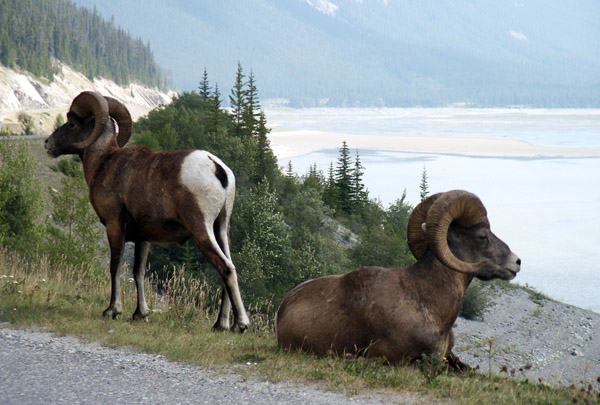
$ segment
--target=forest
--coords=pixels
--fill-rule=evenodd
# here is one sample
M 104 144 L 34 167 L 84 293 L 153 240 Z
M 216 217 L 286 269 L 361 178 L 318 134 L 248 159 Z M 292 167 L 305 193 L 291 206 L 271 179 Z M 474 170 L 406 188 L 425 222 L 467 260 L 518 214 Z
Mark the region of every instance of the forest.
M 134 81 L 162 89 L 171 87 L 170 74 L 155 63 L 153 53 L 148 44 L 144 44 L 140 38 L 133 39 L 130 34 L 121 29 L 116 28 L 113 21 L 108 22 L 101 17 L 97 11 L 78 7 L 68 0 L 0 0 L 0 63 L 10 68 L 19 68 L 32 73 L 37 76 L 52 79 L 59 68 L 57 60 L 70 66 L 90 78 L 99 77 L 110 79 L 119 84 L 128 84 Z

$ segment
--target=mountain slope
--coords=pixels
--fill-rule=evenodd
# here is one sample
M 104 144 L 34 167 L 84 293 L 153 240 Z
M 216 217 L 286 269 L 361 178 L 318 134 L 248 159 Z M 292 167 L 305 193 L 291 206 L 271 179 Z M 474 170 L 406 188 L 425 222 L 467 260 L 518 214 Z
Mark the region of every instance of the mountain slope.
M 51 79 L 58 69 L 53 59 L 57 59 L 83 73 L 89 78 L 104 77 L 121 84 L 128 84 L 133 81 L 140 82 L 150 86 L 164 88 L 168 86 L 167 74 L 154 61 L 151 49 L 139 39 L 135 40 L 124 30 L 116 28 L 113 23 L 103 20 L 96 11 L 80 8 L 66 0 L 46 0 L 42 2 L 35 0 L 0 0 L 0 63 L 11 68 L 20 68 L 33 73 L 37 76 Z
M 362 0 L 249 0 L 242 2 L 230 0 L 191 2 L 180 0 L 76 0 L 78 4 L 96 8 L 106 17 L 114 16 L 116 23 L 153 43 L 158 62 L 172 71 L 175 84 L 183 90 L 195 89 L 206 66 L 211 80 L 225 90 L 233 81 L 237 61 L 256 75 L 262 98 L 283 97 L 291 99 L 294 105 L 314 105 L 324 101 L 329 105 L 440 105 L 461 102 L 487 106 L 494 105 L 527 104 L 538 106 L 599 106 L 600 80 L 596 72 L 600 69 L 600 2 L 583 0 L 574 7 L 558 0 L 502 1 L 491 3 L 480 0 L 464 0 L 448 3 L 426 0 L 419 2 Z

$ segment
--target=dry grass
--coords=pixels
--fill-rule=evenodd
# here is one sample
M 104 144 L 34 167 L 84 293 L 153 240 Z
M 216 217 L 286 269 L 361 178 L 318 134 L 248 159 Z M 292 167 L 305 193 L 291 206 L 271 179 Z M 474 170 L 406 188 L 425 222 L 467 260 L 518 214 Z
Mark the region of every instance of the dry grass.
M 544 385 L 498 377 L 489 378 L 483 375 L 459 376 L 448 372 L 445 365 L 427 361 L 416 367 L 393 367 L 378 359 L 326 357 L 320 358 L 302 353 L 282 352 L 277 346 L 273 330 L 274 311 L 271 307 L 268 314 L 259 314 L 250 307 L 252 329 L 244 335 L 210 332 L 220 291 L 213 291 L 207 284 L 188 276 L 183 269 L 175 270 L 168 281 L 147 280 L 148 300 L 153 312 L 149 322 L 132 322 L 127 319 L 135 309 L 135 284 L 128 279 L 124 280 L 124 316 L 117 320 L 102 319 L 101 314 L 108 302 L 110 288 L 108 272 L 91 269 L 87 270 L 65 267 L 53 267 L 45 260 L 26 261 L 8 251 L 0 250 L 0 321 L 7 321 L 18 327 L 44 326 L 59 334 L 76 336 L 112 347 L 128 347 L 152 353 L 160 353 L 173 360 L 179 360 L 225 372 L 233 372 L 274 381 L 288 381 L 316 383 L 326 389 L 342 390 L 349 395 L 372 390 L 415 395 L 425 402 L 450 400 L 459 403 L 566 403 L 575 400 L 583 403 L 600 401 L 598 391 L 551 388 Z

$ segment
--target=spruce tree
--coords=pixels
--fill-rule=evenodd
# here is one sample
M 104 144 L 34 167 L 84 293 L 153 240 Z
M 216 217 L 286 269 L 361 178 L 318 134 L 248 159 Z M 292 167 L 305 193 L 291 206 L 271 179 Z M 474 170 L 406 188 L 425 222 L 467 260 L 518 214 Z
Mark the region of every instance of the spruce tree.
M 335 182 L 337 193 L 337 199 L 340 210 L 346 213 L 351 213 L 352 209 L 352 174 L 350 153 L 346 141 L 344 141 L 342 146 L 339 150 L 339 154 L 338 161 L 335 173 Z
M 309 167 L 309 173 L 305 176 L 303 184 L 306 187 L 316 189 L 320 195 L 325 185 L 325 180 L 322 173 L 317 169 L 317 164 L 315 163 Z
M 244 80 L 245 76 L 240 62 L 238 63 L 235 82 L 229 97 L 229 101 L 235 133 L 236 137 L 245 137 L 248 135 L 244 120 L 244 112 L 246 109 L 246 91 L 244 87 Z
M 420 184 L 419 186 L 420 190 L 420 197 L 421 201 L 425 200 L 428 196 L 429 194 L 428 183 L 428 179 L 426 167 L 425 165 L 423 168 Z
M 291 160 L 287 162 L 288 163 L 286 171 L 286 178 L 291 179 L 293 179 L 294 175 L 293 168 Z
M 261 181 L 266 178 L 270 184 L 274 184 L 274 174 L 277 170 L 277 161 L 270 147 L 270 143 L 267 136 L 271 130 L 266 125 L 267 123 L 264 111 L 260 111 L 257 129 L 258 156 L 257 175 L 256 173 L 257 181 Z
M 354 168 L 352 172 L 351 195 L 352 204 L 355 210 L 362 208 L 368 200 L 368 196 L 367 192 L 363 183 L 362 177 L 364 173 L 364 168 L 361 163 L 358 150 L 356 150 L 356 156 L 354 164 Z
M 260 104 L 254 76 L 253 72 L 251 71 L 248 77 L 248 79 L 245 97 L 245 102 L 243 114 L 244 125 L 249 135 L 257 135 L 258 120 L 257 118 L 260 113 Z
M 203 77 L 201 82 L 199 86 L 199 93 L 203 101 L 209 101 L 211 93 L 211 88 L 209 84 L 207 71 L 204 67 Z
M 332 208 L 336 209 L 337 205 L 337 193 L 334 173 L 333 162 L 331 162 L 328 171 L 328 175 L 323 192 L 323 200 L 326 204 Z
M 221 112 L 221 101 L 220 96 L 221 96 L 218 85 L 219 84 L 215 83 L 215 88 L 209 100 L 210 104 L 210 108 L 208 114 L 207 132 L 216 133 L 219 125 L 220 124 L 219 119 Z

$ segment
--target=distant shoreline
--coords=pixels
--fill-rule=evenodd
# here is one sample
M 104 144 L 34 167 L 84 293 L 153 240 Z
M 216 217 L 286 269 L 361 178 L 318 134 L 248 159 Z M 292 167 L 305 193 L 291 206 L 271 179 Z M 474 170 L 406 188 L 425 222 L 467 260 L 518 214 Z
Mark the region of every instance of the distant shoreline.
M 491 139 L 488 134 L 483 134 L 481 139 L 477 135 L 458 137 L 436 137 L 363 135 L 311 130 L 274 128 L 269 136 L 272 148 L 278 160 L 295 157 L 318 151 L 330 149 L 339 149 L 345 140 L 351 149 L 440 154 L 467 156 L 507 158 L 600 158 L 600 149 L 567 148 L 563 147 L 539 146 L 513 139 Z

